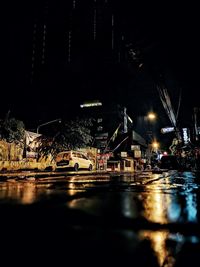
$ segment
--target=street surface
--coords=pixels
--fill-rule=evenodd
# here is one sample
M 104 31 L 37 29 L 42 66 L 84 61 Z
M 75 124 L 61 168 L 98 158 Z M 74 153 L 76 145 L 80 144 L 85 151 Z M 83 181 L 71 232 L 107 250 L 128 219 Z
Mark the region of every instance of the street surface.
M 183 172 L 171 171 L 158 174 L 154 174 L 149 171 L 135 174 L 84 174 L 79 173 L 66 176 L 66 174 L 58 173 L 53 176 L 35 178 L 31 175 L 23 179 L 22 175 L 18 177 L 14 176 L 0 180 L 0 191 L 1 237 L 2 255 L 6 255 L 6 267 L 14 262 L 28 267 L 32 263 L 47 266 L 51 264 L 55 266 L 61 266 L 73 263 L 73 266 L 112 266 L 116 265 L 146 267 L 199 266 L 200 260 L 200 177 L 190 172 Z M 24 256 L 28 257 L 28 262 L 24 260 Z M 11 252 L 17 255 L 10 257 Z

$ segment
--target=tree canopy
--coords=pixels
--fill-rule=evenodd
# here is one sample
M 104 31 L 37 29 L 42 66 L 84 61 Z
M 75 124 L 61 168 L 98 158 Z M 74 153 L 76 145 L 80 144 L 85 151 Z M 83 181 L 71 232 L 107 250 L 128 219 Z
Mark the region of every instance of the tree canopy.
M 5 141 L 10 143 L 13 142 L 17 143 L 19 142 L 23 142 L 24 139 L 25 127 L 24 123 L 20 120 L 18 120 L 12 117 L 9 117 L 9 111 L 4 119 L 0 119 L 0 139 L 5 140 Z
M 54 155 L 61 151 L 66 150 L 72 150 L 89 146 L 92 144 L 93 138 L 91 135 L 92 119 L 82 119 L 76 118 L 75 120 L 71 120 L 62 124 L 58 132 L 53 136 L 40 136 L 39 139 L 39 144 L 38 151 L 40 155 L 48 155 L 50 152 L 53 156 Z

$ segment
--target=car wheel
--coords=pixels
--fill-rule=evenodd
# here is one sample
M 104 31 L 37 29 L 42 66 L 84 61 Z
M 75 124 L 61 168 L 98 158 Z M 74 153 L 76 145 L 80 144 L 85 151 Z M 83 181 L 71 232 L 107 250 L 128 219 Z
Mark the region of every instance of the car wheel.
M 92 171 L 92 164 L 90 164 L 89 167 L 89 171 Z
M 79 166 L 77 162 L 74 166 L 74 170 L 77 171 L 79 170 Z

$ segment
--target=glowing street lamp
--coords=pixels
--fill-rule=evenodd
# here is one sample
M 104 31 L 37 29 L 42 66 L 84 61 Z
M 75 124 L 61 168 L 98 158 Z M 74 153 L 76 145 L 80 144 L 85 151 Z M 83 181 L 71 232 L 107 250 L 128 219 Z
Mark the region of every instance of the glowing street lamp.
M 159 147 L 159 143 L 156 141 L 155 140 L 152 144 L 152 147 L 156 152 Z
M 152 112 L 148 112 L 146 116 L 145 115 L 144 119 L 146 122 L 147 131 L 147 135 L 149 140 L 147 141 L 152 141 L 153 132 L 153 128 L 154 124 L 156 121 L 157 117 L 156 113 L 155 113 L 151 111 Z
M 154 121 L 156 118 L 157 117 L 155 113 L 151 112 L 150 111 L 147 115 L 147 117 L 150 121 Z
M 39 133 L 39 131 L 40 127 L 53 123 L 59 121 L 57 122 L 61 123 L 61 119 L 54 119 L 56 120 L 49 121 L 45 123 L 38 125 L 37 129 L 37 133 Z

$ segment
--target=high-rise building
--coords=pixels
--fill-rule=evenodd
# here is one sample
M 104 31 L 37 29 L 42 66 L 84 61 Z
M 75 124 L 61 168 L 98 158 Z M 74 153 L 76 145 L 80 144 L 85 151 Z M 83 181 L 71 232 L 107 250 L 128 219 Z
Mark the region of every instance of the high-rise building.
M 112 90 L 118 82 L 112 83 L 117 80 L 113 70 L 119 59 L 119 46 L 121 33 L 118 23 L 117 15 L 113 6 L 113 0 L 70 0 L 66 1 L 60 0 L 56 1 L 44 0 L 39 1 L 31 0 L 24 6 L 15 4 L 16 8 L 8 29 L 11 37 L 10 44 L 7 49 L 10 55 L 9 76 L 13 76 L 9 81 L 10 87 L 15 86 L 15 103 L 18 99 L 18 105 L 22 107 L 22 113 L 32 107 L 39 116 L 45 116 L 48 110 L 50 118 L 52 118 L 51 112 L 55 114 L 55 109 L 49 110 L 49 103 L 59 102 L 60 106 L 59 112 L 67 114 L 66 109 L 73 109 L 73 106 L 88 98 L 95 99 L 114 97 Z M 17 86 L 22 93 L 24 101 L 17 93 Z M 71 99 L 66 106 L 66 97 Z M 12 72 L 10 75 L 10 68 Z
M 116 24 L 117 19 L 112 5 L 112 1 L 106 0 L 71 0 L 66 3 L 63 1 L 58 1 L 55 3 L 47 0 L 35 4 L 35 8 L 33 12 L 32 30 L 33 36 L 32 41 L 31 72 L 30 79 L 31 83 L 38 82 L 46 73 L 47 76 L 53 71 L 64 71 L 64 67 L 70 68 L 70 63 L 72 68 L 78 69 L 81 66 L 92 68 L 93 64 L 99 65 L 98 71 L 102 67 L 101 63 L 113 63 L 119 60 L 119 43 L 120 38 L 119 29 Z

